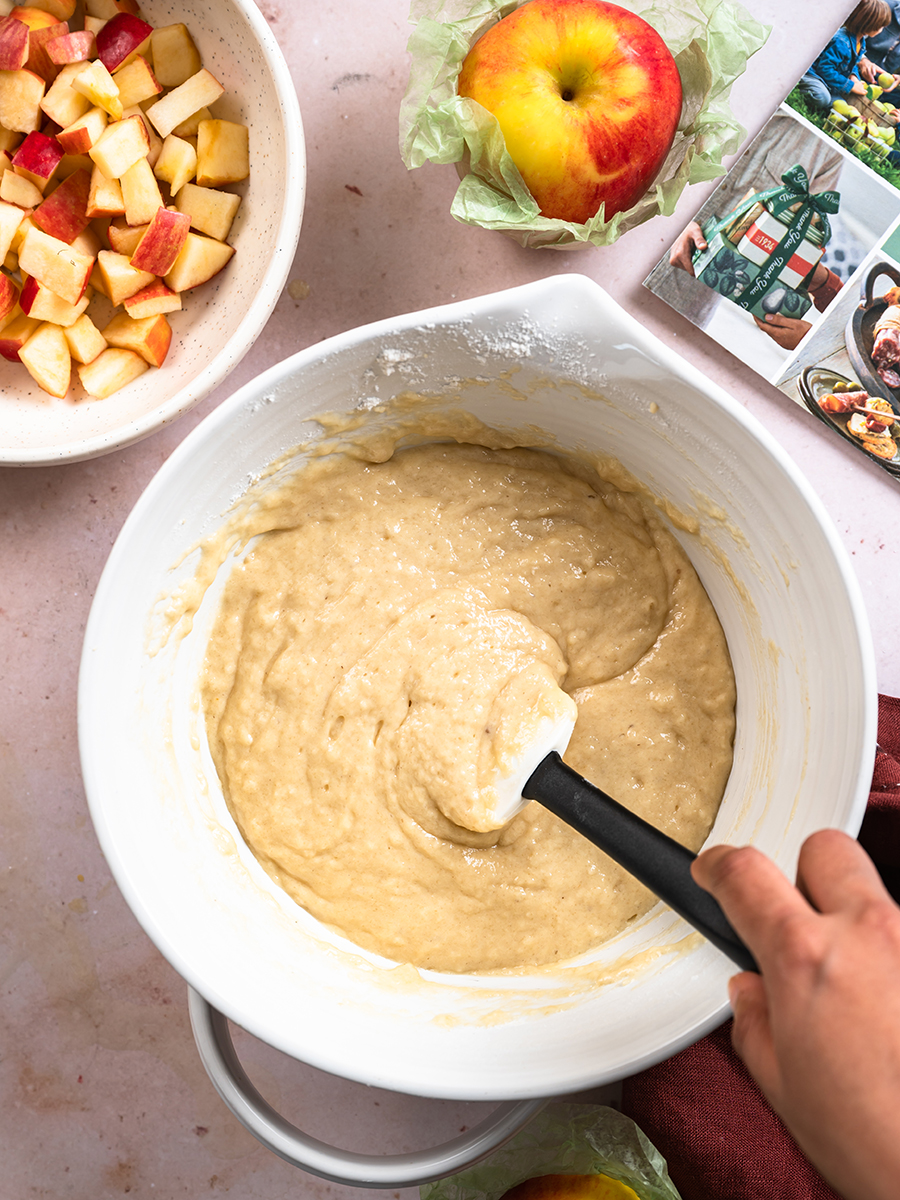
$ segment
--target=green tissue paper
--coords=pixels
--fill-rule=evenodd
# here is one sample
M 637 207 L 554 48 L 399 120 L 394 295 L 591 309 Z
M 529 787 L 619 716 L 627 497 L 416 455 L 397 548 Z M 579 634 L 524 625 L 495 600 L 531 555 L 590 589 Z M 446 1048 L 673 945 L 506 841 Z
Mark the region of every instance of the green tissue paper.
M 746 135 L 729 106 L 730 86 L 744 72 L 749 57 L 764 44 L 770 29 L 758 23 L 740 4 L 725 0 L 617 0 L 618 4 L 647 20 L 664 39 L 676 61 L 682 78 L 684 103 L 676 139 L 655 184 L 634 207 L 606 221 L 602 211 L 584 225 L 543 217 L 508 153 L 496 118 L 476 102 L 457 96 L 456 83 L 463 62 L 472 44 L 489 26 L 519 7 L 520 0 L 412 0 L 410 19 L 415 27 L 407 45 L 411 59 L 409 83 L 400 111 L 400 150 L 409 170 L 427 163 L 456 164 L 461 180 L 450 213 L 461 222 L 507 233 L 527 247 L 562 249 L 585 244 L 610 245 L 622 234 L 656 215 L 671 215 L 685 186 L 724 175 L 723 157 L 736 151 Z
M 635 1123 L 615 1109 L 602 1106 L 555 1102 L 550 1104 L 509 1142 L 480 1164 L 454 1176 L 423 1186 L 420 1190 L 420 1200 L 499 1200 L 506 1191 L 529 1178 L 550 1174 L 602 1174 L 627 1185 L 636 1192 L 640 1200 L 680 1200 L 680 1195 L 669 1177 L 664 1159 Z

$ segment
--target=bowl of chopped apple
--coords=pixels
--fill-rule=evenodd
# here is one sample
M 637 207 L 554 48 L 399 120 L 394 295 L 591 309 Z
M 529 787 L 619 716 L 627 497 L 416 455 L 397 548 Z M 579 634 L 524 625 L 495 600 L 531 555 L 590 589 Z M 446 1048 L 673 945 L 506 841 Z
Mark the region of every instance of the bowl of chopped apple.
M 305 192 L 305 147 L 297 97 L 282 53 L 253 0 L 144 0 L 83 0 L 32 0 L 0 18 L 0 465 L 41 465 L 91 458 L 133 443 L 187 412 L 225 378 L 259 336 L 284 286 L 299 236 Z

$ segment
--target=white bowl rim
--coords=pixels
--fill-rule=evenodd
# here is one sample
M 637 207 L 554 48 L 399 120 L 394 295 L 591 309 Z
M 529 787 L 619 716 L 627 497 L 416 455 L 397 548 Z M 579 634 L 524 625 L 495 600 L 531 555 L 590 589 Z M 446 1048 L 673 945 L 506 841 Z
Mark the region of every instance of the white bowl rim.
M 795 462 L 760 421 L 717 384 L 650 333 L 588 277 L 566 273 L 491 294 L 386 319 L 351 329 L 300 351 L 272 367 L 236 391 L 191 432 L 163 464 L 136 503 L 117 538 L 99 582 L 88 621 L 80 671 L 78 706 L 78 732 L 85 792 L 97 836 L 116 882 L 143 929 L 185 981 L 223 1014 L 264 1041 L 267 1034 L 250 1013 L 240 1011 L 172 945 L 153 912 L 132 885 L 127 864 L 120 859 L 93 784 L 96 747 L 83 718 L 90 705 L 91 648 L 107 592 L 112 589 L 121 555 L 130 539 L 132 526 L 138 524 L 160 490 L 165 491 L 170 475 L 178 473 L 197 447 L 228 425 L 231 414 L 307 365 L 382 336 L 395 336 L 415 327 L 464 321 L 507 300 L 524 309 L 540 292 L 563 288 L 599 292 L 619 310 L 618 318 L 634 330 L 635 343 L 727 412 L 781 466 L 824 533 L 845 586 L 860 654 L 859 666 L 863 684 L 862 749 L 859 775 L 843 828 L 855 834 L 859 829 L 868 799 L 868 780 L 874 758 L 877 729 L 877 691 L 874 647 L 863 597 L 848 554 L 826 508 Z M 714 1029 L 731 1014 L 725 995 L 720 1006 L 689 1032 L 656 1051 L 649 1051 L 632 1063 L 635 1073 L 677 1052 Z M 413 1092 L 400 1081 L 363 1080 L 395 1090 Z M 318 1069 L 342 1073 L 325 1055 L 313 1063 Z M 491 1099 L 486 1094 L 453 1095 L 463 1099 Z M 580 1080 L 575 1090 L 594 1084 Z M 505 1091 L 503 1099 L 513 1098 L 514 1093 Z
M 305 200 L 306 150 L 299 101 L 283 52 L 254 0 L 233 0 L 252 27 L 275 79 L 285 127 L 287 169 L 284 210 L 277 234 L 278 249 L 269 265 L 247 312 L 234 334 L 210 363 L 166 403 L 131 421 L 116 431 L 93 435 L 65 445 L 52 445 L 20 449 L 0 447 L 0 466 L 43 466 L 82 461 L 124 448 L 144 438 L 186 413 L 220 384 L 249 351 L 265 326 L 287 279 L 298 242 Z M 243 341 L 243 348 L 236 354 L 232 345 Z

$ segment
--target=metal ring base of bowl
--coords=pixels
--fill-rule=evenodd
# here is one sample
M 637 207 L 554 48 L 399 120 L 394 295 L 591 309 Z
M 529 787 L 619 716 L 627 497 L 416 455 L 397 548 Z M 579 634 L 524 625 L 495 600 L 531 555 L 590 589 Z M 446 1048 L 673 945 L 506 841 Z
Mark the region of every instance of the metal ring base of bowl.
M 352 1186 L 386 1189 L 422 1185 L 457 1173 L 478 1162 L 508 1141 L 546 1106 L 546 1098 L 501 1104 L 487 1119 L 465 1134 L 431 1149 L 397 1155 L 373 1156 L 338 1149 L 311 1137 L 288 1122 L 267 1103 L 250 1081 L 237 1057 L 226 1017 L 189 986 L 188 995 L 191 1025 L 201 1060 L 219 1096 L 242 1125 L 271 1151 L 295 1167 L 331 1181 Z

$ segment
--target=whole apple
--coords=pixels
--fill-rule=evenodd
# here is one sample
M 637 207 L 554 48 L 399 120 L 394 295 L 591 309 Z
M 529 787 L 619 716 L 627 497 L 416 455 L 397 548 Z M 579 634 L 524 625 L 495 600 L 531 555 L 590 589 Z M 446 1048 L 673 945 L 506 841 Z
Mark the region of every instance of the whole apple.
M 632 207 L 649 188 L 663 164 L 673 142 L 682 108 L 682 85 L 675 61 L 659 34 L 642 18 L 606 0 L 531 0 L 494 25 L 474 45 L 465 59 L 458 81 L 458 95 L 473 99 L 497 117 L 509 154 L 545 216 L 583 224 L 604 206 L 605 219 Z

